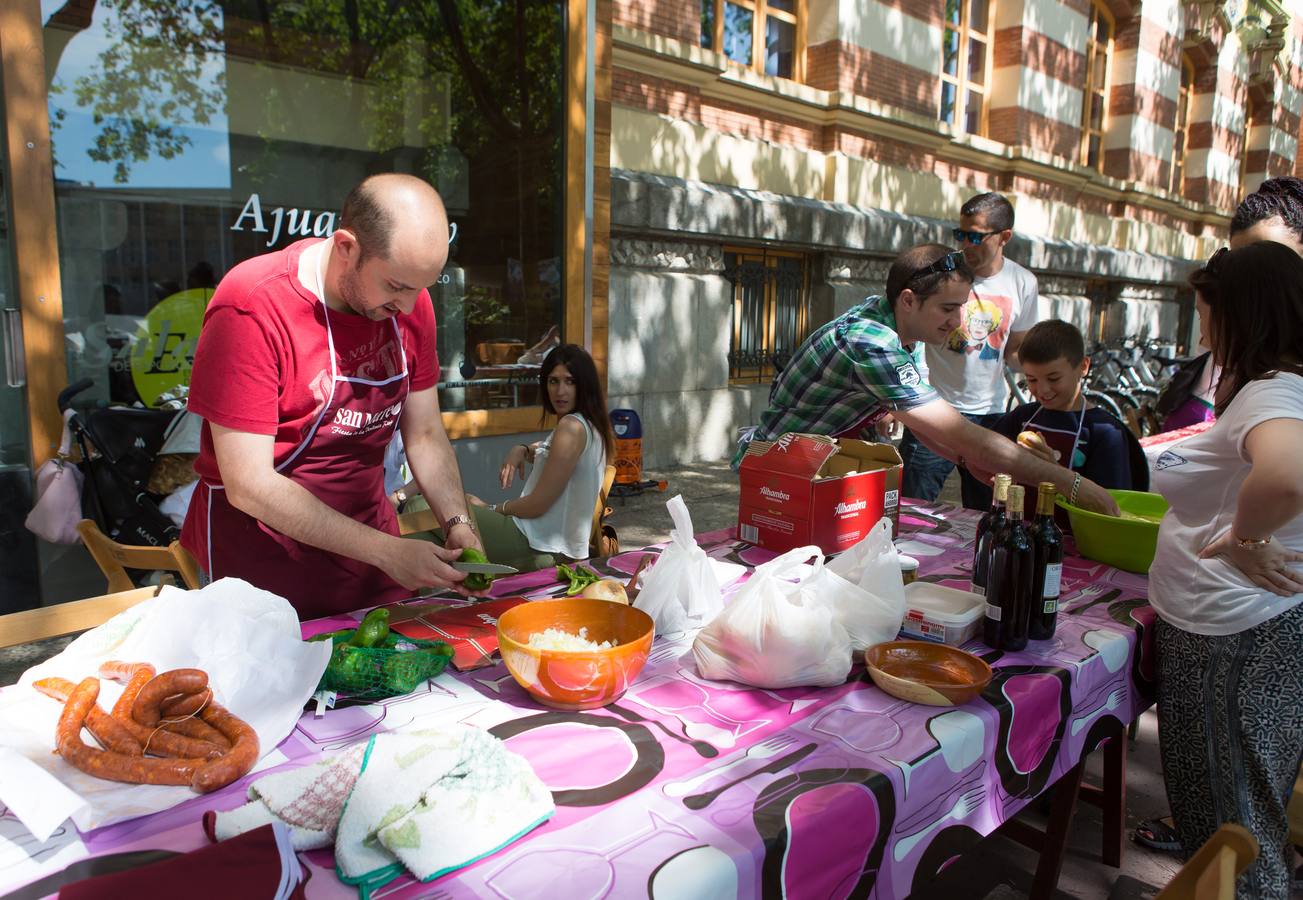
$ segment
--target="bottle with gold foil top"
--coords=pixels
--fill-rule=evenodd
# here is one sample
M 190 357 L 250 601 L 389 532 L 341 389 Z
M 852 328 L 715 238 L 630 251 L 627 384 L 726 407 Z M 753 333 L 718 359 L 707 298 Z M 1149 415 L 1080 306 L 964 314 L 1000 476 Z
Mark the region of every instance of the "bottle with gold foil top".
M 986 591 L 991 550 L 991 541 L 1005 524 L 1007 495 L 1012 479 L 1009 474 L 997 474 L 994 483 L 992 507 L 980 518 L 977 527 L 972 571 L 971 588 L 972 592 L 984 596 Z
M 1031 640 L 1047 640 L 1053 637 L 1056 625 L 1064 554 L 1062 531 L 1055 521 L 1055 502 L 1057 491 L 1053 482 L 1041 482 L 1038 487 L 1038 495 L 1036 517 L 1030 528 L 1034 547 L 1033 585 L 1034 589 L 1028 635 Z
M 996 650 L 1016 651 L 1026 648 L 1033 595 L 1034 548 L 1031 536 L 1023 520 L 1024 489 L 1020 484 L 1008 487 L 1006 523 L 992 541 L 986 598 L 986 617 L 984 621 L 984 642 Z

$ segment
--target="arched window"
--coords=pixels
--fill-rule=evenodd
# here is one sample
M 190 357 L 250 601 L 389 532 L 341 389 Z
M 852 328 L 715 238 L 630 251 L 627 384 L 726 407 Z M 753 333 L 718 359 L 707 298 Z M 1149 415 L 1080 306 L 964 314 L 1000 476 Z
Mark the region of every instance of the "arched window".
M 1106 124 L 1106 108 L 1114 22 L 1111 16 L 1099 2 L 1093 2 L 1090 9 L 1086 51 L 1086 77 L 1083 92 L 1080 157 L 1081 164 L 1097 170 L 1101 169 L 1103 160 L 1102 139 Z
M 1177 104 L 1174 126 L 1174 141 L 1169 172 L 1168 191 L 1181 196 L 1184 191 L 1185 161 L 1189 119 L 1195 73 L 1194 66 L 1188 54 L 1183 54 L 1181 62 L 1181 80 L 1176 100 Z
M 990 77 L 992 12 L 990 0 L 946 0 L 940 80 L 939 119 L 971 134 L 984 134 L 986 129 L 987 95 Z

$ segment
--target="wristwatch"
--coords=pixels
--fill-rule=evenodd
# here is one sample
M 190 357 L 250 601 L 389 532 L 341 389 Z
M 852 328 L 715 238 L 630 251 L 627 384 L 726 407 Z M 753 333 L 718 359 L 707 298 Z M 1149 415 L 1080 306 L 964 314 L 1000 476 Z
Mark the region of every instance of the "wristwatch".
M 444 524 L 443 532 L 446 536 L 455 525 L 465 525 L 474 529 L 473 520 L 468 514 L 458 514 L 449 518 Z

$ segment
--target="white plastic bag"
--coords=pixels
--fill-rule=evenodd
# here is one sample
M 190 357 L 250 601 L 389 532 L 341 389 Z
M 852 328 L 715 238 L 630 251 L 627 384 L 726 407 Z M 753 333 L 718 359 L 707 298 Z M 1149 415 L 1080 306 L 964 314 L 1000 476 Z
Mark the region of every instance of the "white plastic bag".
M 662 552 L 653 567 L 643 575 L 641 589 L 634 604 L 653 618 L 657 635 L 700 629 L 717 616 L 723 607 L 722 593 L 715 570 L 705 552 L 696 544 L 691 519 L 681 495 L 677 495 L 666 503 L 675 527 L 671 533 L 671 544 Z
M 862 591 L 824 568 L 822 552 L 815 546 L 796 548 L 757 568 L 723 612 L 699 633 L 693 645 L 693 656 L 700 676 L 713 680 L 730 680 L 765 688 L 836 685 L 844 682 L 852 666 L 852 637 L 840 620 L 839 610 L 850 609 L 865 599 Z M 810 575 L 798 581 L 787 580 L 806 569 L 805 562 L 812 557 L 816 560 Z
M 827 564 L 826 571 L 835 574 L 856 585 L 870 596 L 870 600 L 854 610 L 848 611 L 844 621 L 859 649 L 896 638 L 906 612 L 906 604 L 898 554 L 892 540 L 891 520 L 884 516 L 863 539 Z

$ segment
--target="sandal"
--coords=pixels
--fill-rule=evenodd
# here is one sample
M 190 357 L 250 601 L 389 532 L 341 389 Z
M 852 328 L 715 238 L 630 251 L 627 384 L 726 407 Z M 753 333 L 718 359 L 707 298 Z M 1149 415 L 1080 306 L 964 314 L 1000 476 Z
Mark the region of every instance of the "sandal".
M 1182 843 L 1170 819 L 1149 819 L 1141 823 L 1136 829 L 1133 836 L 1135 842 L 1152 849 L 1171 852 L 1180 852 L 1182 848 Z

